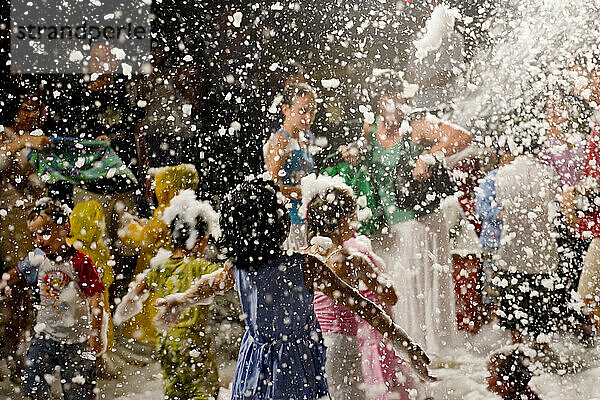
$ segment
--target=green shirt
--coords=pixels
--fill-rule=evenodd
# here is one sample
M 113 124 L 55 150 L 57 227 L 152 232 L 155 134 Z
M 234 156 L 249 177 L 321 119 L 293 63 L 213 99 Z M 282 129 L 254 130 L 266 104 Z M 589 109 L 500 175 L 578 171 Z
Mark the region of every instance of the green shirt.
M 196 281 L 203 275 L 210 274 L 221 267 L 202 258 L 196 258 L 184 257 L 182 258 L 170 258 L 167 262 L 162 265 L 152 268 L 147 278 L 148 285 L 158 294 L 162 297 L 171 294 L 185 292 Z M 208 316 L 208 307 L 204 306 L 197 306 L 188 309 L 182 314 L 175 328 L 183 328 L 194 327 L 202 331 Z
M 386 222 L 391 225 L 397 223 L 411 220 L 430 213 L 435 210 L 428 209 L 423 211 L 403 210 L 397 207 L 395 183 L 396 169 L 401 168 L 411 173 L 420 154 L 428 148 L 415 144 L 412 140 L 409 133 L 406 133 L 402 139 L 390 148 L 386 149 L 382 146 L 376 136 L 378 117 L 371 129 L 371 135 L 369 141 L 370 149 L 372 184 L 376 193 L 379 198 L 381 211 Z

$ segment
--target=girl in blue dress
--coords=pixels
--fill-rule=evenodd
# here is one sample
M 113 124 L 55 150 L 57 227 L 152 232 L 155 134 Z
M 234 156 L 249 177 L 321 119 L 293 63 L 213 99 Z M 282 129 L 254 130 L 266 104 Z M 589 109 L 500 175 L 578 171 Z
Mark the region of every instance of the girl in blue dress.
M 427 366 L 429 362 L 427 355 L 376 305 L 363 297 L 337 277 L 327 266 L 311 255 L 284 252 L 281 247 L 290 226 L 284 203 L 278 198 L 278 188 L 271 182 L 257 180 L 240 185 L 227 199 L 223 207 L 223 243 L 230 261 L 223 269 L 204 277 L 184 293 L 167 296 L 157 302 L 159 313 L 155 320 L 160 328 L 168 327 L 182 310 L 217 293 L 235 286 L 239 294 L 248 329 L 242 341 L 232 387 L 232 400 L 313 400 L 328 397 L 328 390 L 324 374 L 325 362 L 325 349 L 320 328 L 315 315 L 313 303 L 315 288 L 334 300 L 356 312 L 380 332 L 390 338 L 396 348 L 406 353 L 416 371 L 425 379 L 431 380 Z

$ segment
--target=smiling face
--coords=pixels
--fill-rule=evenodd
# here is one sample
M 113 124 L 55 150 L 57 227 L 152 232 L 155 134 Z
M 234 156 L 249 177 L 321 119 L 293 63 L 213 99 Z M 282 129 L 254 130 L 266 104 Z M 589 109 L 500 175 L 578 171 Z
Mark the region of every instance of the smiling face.
M 59 225 L 51 219 L 48 215 L 40 214 L 35 217 L 26 223 L 33 236 L 36 246 L 46 254 L 60 254 L 69 247 L 66 239 L 69 233 L 69 224 L 67 223 Z
M 300 131 L 305 131 L 309 129 L 314 121 L 316 112 L 316 102 L 313 96 L 307 94 L 302 96 L 296 97 L 291 104 L 282 104 L 282 110 L 286 122 L 297 128 Z

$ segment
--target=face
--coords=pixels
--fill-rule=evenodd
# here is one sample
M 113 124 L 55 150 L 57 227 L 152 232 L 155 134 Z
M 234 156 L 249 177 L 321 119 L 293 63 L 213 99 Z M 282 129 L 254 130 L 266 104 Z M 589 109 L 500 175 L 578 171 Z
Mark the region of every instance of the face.
M 309 129 L 314 121 L 316 112 L 316 103 L 313 97 L 309 95 L 303 95 L 305 96 L 298 97 L 294 99 L 291 105 L 282 104 L 282 111 L 286 120 L 292 123 L 299 130 L 304 131 Z
M 91 73 L 104 74 L 109 74 L 115 72 L 119 64 L 119 62 L 113 54 L 112 52 L 113 46 L 105 43 L 95 43 L 90 50 L 90 54 L 89 69 Z
M 600 105 L 600 67 L 589 73 L 580 66 L 575 66 L 570 69 L 571 75 L 574 85 L 574 95 L 580 97 L 589 102 L 594 102 Z
M 396 95 L 384 95 L 380 100 L 378 105 L 379 113 L 385 121 L 392 123 L 398 122 L 402 120 L 404 114 L 402 108 L 406 103 L 400 96 Z
M 37 127 L 40 119 L 41 111 L 41 105 L 36 101 L 30 98 L 23 100 L 20 106 L 15 120 L 15 126 L 19 129 L 23 130 L 28 131 L 32 130 Z
M 69 232 L 69 224 L 57 225 L 48 215 L 40 215 L 27 223 L 29 229 L 33 236 L 36 246 L 46 254 L 59 254 L 65 250 L 68 246 L 66 239 Z

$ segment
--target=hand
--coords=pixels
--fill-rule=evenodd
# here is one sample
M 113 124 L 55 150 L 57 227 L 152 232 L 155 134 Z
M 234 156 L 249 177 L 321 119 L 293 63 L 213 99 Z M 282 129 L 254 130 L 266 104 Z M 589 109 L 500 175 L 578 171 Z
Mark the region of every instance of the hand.
M 412 343 L 407 347 L 407 351 L 409 356 L 409 360 L 412 366 L 423 380 L 433 382 L 437 380 L 437 378 L 431 375 L 428 366 L 430 363 L 430 359 L 420 346 L 414 343 Z
M 108 142 L 110 145 L 111 141 L 110 138 L 106 135 L 100 135 L 96 137 L 95 140 L 104 141 Z
M 20 138 L 20 142 L 24 148 L 26 147 L 30 148 L 34 150 L 40 150 L 46 147 L 50 143 L 50 139 L 46 136 L 37 136 L 25 135 Z
M 180 314 L 184 311 L 186 307 L 179 296 L 169 295 L 165 297 L 157 300 L 154 305 L 158 311 L 153 320 L 154 325 L 158 330 L 167 331 L 175 326 L 179 318 Z
M 350 145 L 348 146 L 343 145 L 339 147 L 338 146 L 338 151 L 341 155 L 344 160 L 352 165 L 356 165 L 359 162 L 360 158 L 360 152 L 357 146 Z
M 428 164 L 420 157 L 419 156 L 416 163 L 412 173 L 414 179 L 418 181 L 424 181 L 430 177 L 432 175 L 430 170 L 429 169 L 429 164 Z

